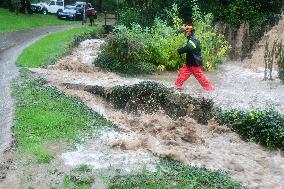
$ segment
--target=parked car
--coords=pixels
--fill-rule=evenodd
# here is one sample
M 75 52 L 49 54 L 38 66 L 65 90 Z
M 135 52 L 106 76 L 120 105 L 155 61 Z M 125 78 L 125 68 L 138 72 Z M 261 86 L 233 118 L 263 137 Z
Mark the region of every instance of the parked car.
M 67 5 L 63 11 L 58 13 L 58 17 L 59 19 L 74 20 L 81 20 L 83 19 L 84 11 L 86 4 L 85 2 L 76 2 L 75 4 L 71 5 Z M 87 5 L 87 9 L 93 8 L 91 4 L 89 2 Z
M 79 10 L 84 8 L 86 4 L 86 2 L 78 1 L 77 0 L 74 4 L 70 5 L 66 5 L 65 8 L 66 9 L 74 9 Z M 88 8 L 91 8 L 92 6 L 89 2 L 88 4 Z
M 41 3 L 31 4 L 31 8 L 33 12 L 38 13 L 42 13 L 43 7 L 47 6 L 47 4 L 43 2 L 39 2 Z
M 58 12 L 58 19 L 75 20 L 73 21 L 77 20 L 81 20 L 83 16 L 82 13 L 81 14 L 78 10 L 71 8 L 65 8 L 62 12 Z
M 50 3 L 43 7 L 42 10 L 43 14 L 51 13 L 54 14 L 54 13 L 58 14 L 58 13 L 63 11 L 64 9 L 64 0 L 51 0 Z

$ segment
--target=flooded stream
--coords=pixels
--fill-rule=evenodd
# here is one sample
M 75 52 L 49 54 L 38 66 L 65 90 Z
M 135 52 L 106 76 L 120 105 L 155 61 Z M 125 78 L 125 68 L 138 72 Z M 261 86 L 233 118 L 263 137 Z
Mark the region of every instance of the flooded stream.
M 284 172 L 284 159 L 278 151 L 269 151 L 256 144 L 244 142 L 238 135 L 226 127 L 220 126 L 212 121 L 207 125 L 201 125 L 191 118 L 187 117 L 173 120 L 163 112 L 159 112 L 152 114 L 134 114 L 121 110 L 116 109 L 101 97 L 92 94 L 79 88 L 67 88 L 65 84 L 75 84 L 83 86 L 103 86 L 107 88 L 119 85 L 131 85 L 146 80 L 153 80 L 172 88 L 178 72 L 168 72 L 136 78 L 124 78 L 116 74 L 102 71 L 91 64 L 95 59 L 96 55 L 94 51 L 102 42 L 98 40 L 91 40 L 87 42 L 83 42 L 71 55 L 64 58 L 57 64 L 46 69 L 35 68 L 30 71 L 42 74 L 51 84 L 67 94 L 79 97 L 88 106 L 118 126 L 118 130 L 110 130 L 78 147 L 75 151 L 66 152 L 58 156 L 58 160 L 63 161 L 66 165 L 75 167 L 79 164 L 87 164 L 96 169 L 103 169 L 109 166 L 127 171 L 138 168 L 142 164 L 150 165 L 149 168 L 158 161 L 157 156 L 170 158 L 196 166 L 203 166 L 212 170 L 225 170 L 235 179 L 246 185 L 253 187 L 277 189 L 284 188 L 283 176 Z M 262 81 L 263 75 L 262 68 L 252 69 L 244 67 L 244 63 L 228 62 L 220 67 L 219 71 L 215 73 L 207 73 L 215 88 L 214 93 L 205 93 L 193 77 L 188 80 L 182 92 L 194 96 L 201 96 L 214 100 L 216 106 L 220 106 L 226 109 L 237 107 L 248 109 L 253 105 L 259 107 L 265 107 L 267 103 L 273 102 L 280 111 L 284 111 L 284 85 L 281 85 L 278 79 L 267 82 Z M 84 50 L 84 54 L 79 52 Z

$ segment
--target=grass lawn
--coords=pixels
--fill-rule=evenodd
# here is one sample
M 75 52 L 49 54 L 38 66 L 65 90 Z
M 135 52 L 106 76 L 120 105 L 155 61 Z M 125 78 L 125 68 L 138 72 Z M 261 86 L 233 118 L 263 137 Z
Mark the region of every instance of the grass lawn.
M 91 35 L 97 35 L 101 32 L 101 27 L 89 28 L 91 27 L 85 27 L 83 28 L 77 28 L 59 32 L 53 33 L 41 39 L 30 46 L 30 47 L 26 48 L 16 61 L 16 65 L 22 67 L 29 67 L 27 68 L 36 67 L 43 67 L 52 64 L 61 57 L 70 51 L 71 48 L 76 39 L 76 36 L 82 36 L 83 39 Z
M 25 29 L 40 27 L 52 26 L 59 25 L 63 25 L 78 24 L 79 22 L 59 20 L 55 15 L 31 14 L 33 15 L 25 14 L 20 14 L 16 15 L 15 13 L 11 12 L 10 12 L 6 9 L 0 8 L 0 32 L 7 32 L 20 30 Z
M 47 151 L 46 145 L 61 140 L 69 142 L 72 141 L 78 141 L 81 134 L 92 134 L 92 129 L 105 126 L 111 126 L 111 123 L 106 120 L 86 107 L 79 99 L 67 96 L 50 86 L 45 86 L 46 82 L 38 77 L 31 75 L 28 71 L 22 70 L 21 75 L 13 84 L 13 94 L 16 99 L 15 123 L 13 129 L 20 152 L 23 152 L 31 155 L 36 158 L 39 162 L 47 162 L 53 158 Z

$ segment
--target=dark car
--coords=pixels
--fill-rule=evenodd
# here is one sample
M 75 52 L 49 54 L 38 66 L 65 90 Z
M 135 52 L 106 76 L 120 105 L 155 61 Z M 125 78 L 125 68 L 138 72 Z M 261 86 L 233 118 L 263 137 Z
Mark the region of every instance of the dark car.
M 83 16 L 82 13 L 77 10 L 72 8 L 70 8 L 66 9 L 68 8 L 64 9 L 62 12 L 58 12 L 58 17 L 59 19 L 74 20 L 81 20 Z
M 85 6 L 85 2 L 77 2 L 73 5 L 67 5 L 63 11 L 58 13 L 58 17 L 59 19 L 74 20 L 82 20 L 83 18 L 84 10 Z M 87 5 L 88 10 L 90 8 L 92 8 L 92 6 L 89 2 Z

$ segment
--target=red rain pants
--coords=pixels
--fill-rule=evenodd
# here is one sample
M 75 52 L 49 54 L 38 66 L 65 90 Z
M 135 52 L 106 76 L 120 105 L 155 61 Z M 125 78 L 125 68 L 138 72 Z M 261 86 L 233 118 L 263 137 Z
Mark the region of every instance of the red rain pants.
M 200 66 L 187 66 L 185 63 L 181 69 L 180 70 L 180 74 L 179 72 L 178 78 L 175 84 L 176 88 L 180 88 L 184 83 L 190 76 L 192 73 L 194 76 L 198 81 L 204 89 L 204 90 L 209 91 L 213 91 L 213 87 L 212 85 L 203 72 Z

